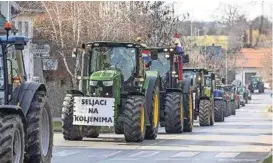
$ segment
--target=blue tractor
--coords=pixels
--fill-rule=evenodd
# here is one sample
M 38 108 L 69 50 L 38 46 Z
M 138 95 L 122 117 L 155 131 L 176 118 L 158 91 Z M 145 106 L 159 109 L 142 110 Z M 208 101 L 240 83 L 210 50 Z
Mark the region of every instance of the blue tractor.
M 8 21 L 5 25 L 5 29 L 7 32 L 7 36 L 0 36 L 0 113 L 0 162 L 3 163 L 50 163 L 52 155 L 53 139 L 52 117 L 50 108 L 46 104 L 46 87 L 44 84 L 28 81 L 27 80 L 24 64 L 23 54 L 22 52 L 29 39 L 25 37 L 15 36 L 8 36 L 12 26 Z M 8 53 L 8 48 L 11 48 L 11 53 L 13 54 Z
M 216 80 L 216 87 L 214 88 L 217 88 L 213 90 L 214 100 L 215 112 L 214 110 L 215 122 L 224 122 L 226 106 L 225 95 L 225 90 L 220 86 L 223 84 L 225 84 L 225 80 L 223 77 L 221 83 L 219 81 L 221 80 L 217 79 Z

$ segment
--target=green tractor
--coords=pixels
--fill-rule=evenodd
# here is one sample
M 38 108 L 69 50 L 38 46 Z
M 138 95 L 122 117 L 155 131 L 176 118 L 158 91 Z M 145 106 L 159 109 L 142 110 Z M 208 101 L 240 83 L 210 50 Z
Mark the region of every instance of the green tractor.
M 146 47 L 138 43 L 114 42 L 92 42 L 83 46 L 84 52 L 88 57 L 88 61 L 84 67 L 88 67 L 81 77 L 82 83 L 80 90 L 68 90 L 63 103 L 62 116 L 63 126 L 63 136 L 65 140 L 81 140 L 85 137 L 98 138 L 101 126 L 113 126 L 116 134 L 124 134 L 126 142 L 141 142 L 145 139 L 156 139 L 158 133 L 159 115 L 160 83 L 158 71 L 145 71 L 144 65 L 140 53 Z M 153 51 L 152 58 L 157 56 L 156 51 Z
M 199 122 L 200 126 L 210 126 L 214 125 L 214 98 L 213 91 L 215 86 L 214 84 L 215 76 L 214 72 L 209 75 L 209 71 L 207 69 L 201 68 L 183 68 L 183 72 L 184 78 L 193 79 L 193 84 L 194 88 L 193 93 L 194 109 L 195 109 L 194 113 L 194 117 L 195 121 L 199 116 Z
M 143 60 L 150 63 L 149 70 L 159 71 L 161 80 L 160 95 L 161 106 L 160 109 L 160 121 L 161 127 L 165 127 L 166 133 L 173 133 L 192 132 L 193 128 L 193 98 L 191 89 L 192 79 L 183 79 L 183 73 L 181 68 L 182 64 L 189 62 L 188 55 L 178 54 L 174 48 L 150 48 L 158 51 L 158 60 L 151 60 L 150 57 L 143 57 Z M 181 61 L 183 57 L 183 63 Z

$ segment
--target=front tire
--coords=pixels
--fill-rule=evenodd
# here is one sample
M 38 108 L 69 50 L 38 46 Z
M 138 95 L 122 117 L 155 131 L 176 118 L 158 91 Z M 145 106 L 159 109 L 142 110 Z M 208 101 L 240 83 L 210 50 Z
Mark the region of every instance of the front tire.
M 62 120 L 63 138 L 66 140 L 81 140 L 83 139 L 83 135 L 82 137 L 80 126 L 77 126 L 73 125 L 73 109 L 74 97 L 76 96 L 80 96 L 82 95 L 77 95 L 67 94 L 64 99 L 63 103 L 62 114 Z
M 49 163 L 51 162 L 53 143 L 53 123 L 52 116 L 50 108 L 45 102 L 45 92 L 36 92 L 33 98 L 28 112 L 26 118 L 27 126 L 26 149 L 25 159 L 25 163 L 29 163 L 38 162 L 36 163 L 44 162 Z
M 215 115 L 214 113 L 215 118 L 215 122 L 223 122 L 224 120 L 224 110 L 225 102 L 220 100 L 216 100 L 214 104 L 215 108 L 215 113 L 214 111 Z
M 125 140 L 128 142 L 141 142 L 144 140 L 146 127 L 145 122 L 146 111 L 145 108 L 145 102 L 144 97 L 140 96 L 129 96 L 126 102 L 124 109 L 124 132 Z
M 200 126 L 210 126 L 211 124 L 211 108 L 210 101 L 208 100 L 200 100 L 199 109 L 199 122 Z
M 194 123 L 194 122 L 193 118 L 194 120 L 193 113 L 194 115 L 193 104 L 193 98 L 191 93 L 186 93 L 188 94 L 183 94 L 183 101 L 184 105 L 183 106 L 187 105 L 187 109 L 183 109 L 185 110 L 185 116 L 187 117 L 184 121 L 184 130 L 182 131 L 187 132 L 192 132 Z
M 154 91 L 153 94 L 152 108 L 152 112 L 151 116 L 149 116 L 151 120 L 151 126 L 146 126 L 145 138 L 148 139 L 156 139 L 158 132 L 159 123 L 160 115 L 159 116 L 160 110 L 160 105 L 159 100 L 160 96 L 159 92 L 159 88 L 160 87 L 156 86 Z
M 20 116 L 16 114 L 12 114 L 0 113 L 0 162 L 3 163 L 23 163 L 25 148 L 25 140 L 24 129 L 22 119 Z
M 173 93 L 167 93 L 166 96 L 164 112 L 165 129 L 166 133 L 181 133 L 183 132 L 184 120 L 183 109 L 182 105 L 183 105 L 182 99 L 182 95 L 179 93 L 171 92 Z
M 236 115 L 236 106 L 235 101 L 232 101 L 231 104 L 231 115 Z

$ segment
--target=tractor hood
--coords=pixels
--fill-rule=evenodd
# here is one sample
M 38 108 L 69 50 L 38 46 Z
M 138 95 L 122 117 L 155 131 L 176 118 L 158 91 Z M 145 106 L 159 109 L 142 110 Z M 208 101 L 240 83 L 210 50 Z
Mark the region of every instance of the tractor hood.
M 103 81 L 113 80 L 116 74 L 117 76 L 118 72 L 119 71 L 113 70 L 100 70 L 102 71 L 97 71 L 91 74 L 93 75 L 90 76 L 90 80 Z

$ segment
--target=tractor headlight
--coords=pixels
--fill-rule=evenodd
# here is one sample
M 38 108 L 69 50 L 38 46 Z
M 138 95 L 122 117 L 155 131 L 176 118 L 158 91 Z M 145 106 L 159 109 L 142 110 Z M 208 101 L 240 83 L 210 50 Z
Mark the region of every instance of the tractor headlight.
M 169 54 L 165 54 L 165 58 L 169 58 L 170 57 Z
M 167 52 L 168 50 L 169 49 L 164 49 L 164 52 Z
M 96 86 L 98 83 L 98 81 L 92 81 L 92 79 L 89 83 L 90 86 Z
M 176 75 L 176 71 L 172 71 L 173 76 L 175 73 Z
M 103 85 L 106 86 L 112 86 L 113 85 L 113 81 L 103 81 Z
M 172 49 L 169 49 L 171 52 L 175 50 L 171 48 Z

